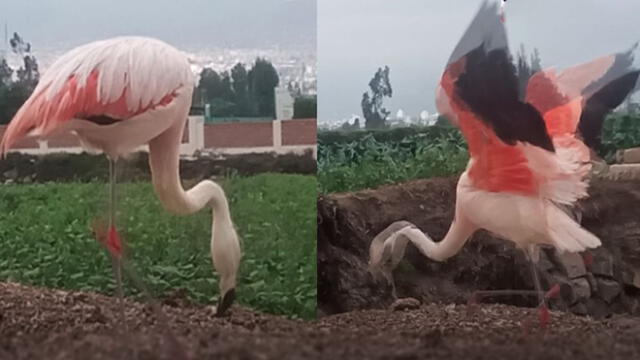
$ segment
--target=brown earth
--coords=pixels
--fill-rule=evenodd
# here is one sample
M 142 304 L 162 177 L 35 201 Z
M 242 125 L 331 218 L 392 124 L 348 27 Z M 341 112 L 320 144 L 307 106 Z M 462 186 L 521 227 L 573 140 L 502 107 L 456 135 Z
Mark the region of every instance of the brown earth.
M 257 313 L 235 306 L 227 317 L 215 318 L 208 307 L 189 306 L 178 299 L 167 300 L 163 306 L 164 322 L 158 322 L 156 314 L 149 305 L 126 300 L 126 324 L 129 330 L 123 330 L 118 317 L 118 301 L 105 295 L 34 288 L 10 283 L 0 283 L 0 359 L 278 359 L 525 359 L 634 359 L 640 357 L 640 319 L 615 316 L 606 320 L 595 320 L 562 312 L 553 312 L 551 325 L 545 333 L 535 326 L 525 335 L 521 326 L 523 320 L 534 319 L 534 310 L 501 305 L 483 305 L 470 314 L 464 306 L 432 304 L 405 311 L 372 310 L 329 316 L 310 322 L 297 321 Z
M 386 308 L 395 300 L 388 283 L 373 278 L 367 267 L 369 245 L 374 237 L 392 223 L 403 220 L 413 223 L 438 241 L 446 234 L 453 217 L 457 178 L 434 178 L 387 186 L 373 190 L 323 196 L 318 199 L 318 306 L 323 314 L 333 314 L 363 309 Z M 561 285 L 561 296 L 551 303 L 552 308 L 603 318 L 615 314 L 640 315 L 640 199 L 640 181 L 626 181 L 594 180 L 590 188 L 590 197 L 576 206 L 577 212 L 581 214 L 583 225 L 602 239 L 603 246 L 592 252 L 594 262 L 585 266 L 580 255 L 558 256 L 553 249 L 544 249 L 538 269 L 542 276 L 543 286 Z M 510 242 L 495 238 L 486 232 L 480 231 L 474 235 L 459 254 L 444 262 L 438 263 L 425 258 L 412 245 L 408 246 L 406 259 L 394 273 L 398 297 L 414 297 L 425 303 L 465 303 L 474 290 L 493 289 L 532 289 L 533 285 L 527 261 L 521 251 L 516 249 Z M 535 299 L 512 297 L 491 300 L 519 306 L 533 306 Z

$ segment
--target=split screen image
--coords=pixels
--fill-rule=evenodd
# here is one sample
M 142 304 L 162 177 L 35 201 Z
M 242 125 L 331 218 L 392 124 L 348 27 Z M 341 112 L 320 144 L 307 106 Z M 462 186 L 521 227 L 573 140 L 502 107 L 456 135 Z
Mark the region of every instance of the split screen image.
M 634 1 L 526 0 L 421 1 L 409 0 L 120 1 L 105 2 L 8 1 L 0 15 L 4 32 L 0 61 L 0 359 L 556 359 L 634 359 L 640 357 L 640 50 L 640 4 Z

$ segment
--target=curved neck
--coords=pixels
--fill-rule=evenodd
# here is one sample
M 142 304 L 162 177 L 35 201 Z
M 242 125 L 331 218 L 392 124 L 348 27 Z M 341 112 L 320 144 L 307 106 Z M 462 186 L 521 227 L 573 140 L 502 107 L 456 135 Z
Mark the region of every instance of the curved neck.
M 169 211 L 180 214 L 188 214 L 196 212 L 210 204 L 215 212 L 214 223 L 231 223 L 228 203 L 223 190 L 219 185 L 211 181 L 206 180 L 199 183 L 188 191 L 183 190 L 179 176 L 179 148 L 185 121 L 181 121 L 173 125 L 163 133 L 149 142 L 149 161 L 154 189 L 163 206 Z
M 179 173 L 179 148 L 185 121 L 179 121 L 163 133 L 149 142 L 149 161 L 152 174 L 152 180 L 156 193 L 166 210 L 180 214 L 188 214 L 196 212 L 208 205 L 212 206 L 213 215 L 211 245 L 211 254 L 214 266 L 220 275 L 220 282 L 221 298 L 225 299 L 226 294 L 235 288 L 236 278 L 241 256 L 239 241 L 231 219 L 228 202 L 223 190 L 219 185 L 209 180 L 204 180 L 185 192 L 180 182 Z
M 385 246 L 391 246 L 392 258 L 401 258 L 407 243 L 410 241 L 426 256 L 435 261 L 443 261 L 458 253 L 468 239 L 478 228 L 463 218 L 459 217 L 452 222 L 448 231 L 444 239 L 437 243 L 415 226 L 407 226 L 397 232 L 385 241 Z

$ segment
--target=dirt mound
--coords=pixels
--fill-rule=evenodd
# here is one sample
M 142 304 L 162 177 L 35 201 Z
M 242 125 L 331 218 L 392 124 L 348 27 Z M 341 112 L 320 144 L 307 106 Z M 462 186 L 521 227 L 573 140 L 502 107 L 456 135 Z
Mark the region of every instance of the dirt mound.
M 16 153 L 9 153 L 7 158 L 0 161 L 0 183 L 11 182 L 24 183 L 54 181 L 87 181 L 108 179 L 108 163 L 105 155 L 73 154 L 54 154 L 42 156 L 35 156 Z M 189 159 L 182 159 L 180 165 L 181 179 L 199 179 L 234 173 L 241 175 L 250 175 L 267 172 L 311 174 L 316 174 L 316 162 L 311 152 L 301 155 L 290 153 L 286 154 L 260 153 L 221 156 L 204 155 Z M 150 176 L 147 153 L 137 153 L 131 155 L 125 160 L 119 162 L 119 178 L 123 181 L 133 181 L 148 180 Z
M 431 304 L 415 310 L 394 312 L 381 310 L 359 311 L 327 317 L 311 322 L 294 321 L 274 316 L 258 314 L 246 309 L 234 307 L 229 317 L 215 318 L 209 308 L 184 305 L 177 301 L 178 293 L 163 306 L 166 322 L 160 322 L 148 305 L 126 300 L 126 330 L 120 328 L 117 299 L 90 293 L 59 291 L 0 283 L 0 359 L 285 359 L 387 359 L 391 358 L 462 359 L 529 359 L 533 358 L 632 359 L 640 356 L 640 320 L 615 317 L 602 322 L 561 312 L 552 313 L 550 327 L 545 334 L 534 325 L 525 337 L 521 325 L 523 319 L 535 320 L 535 310 L 499 305 L 483 305 L 469 315 L 464 306 Z
M 387 307 L 393 300 L 390 285 L 375 281 L 367 269 L 368 247 L 375 235 L 396 221 L 405 220 L 415 224 L 435 239 L 443 239 L 453 218 L 457 178 L 438 178 L 416 181 L 348 194 L 332 194 L 318 199 L 318 305 L 323 313 L 337 313 L 355 310 Z M 562 288 L 561 297 L 552 303 L 552 308 L 603 317 L 613 313 L 640 314 L 640 206 L 640 182 L 620 182 L 597 180 L 592 183 L 589 198 L 577 206 L 582 216 L 582 224 L 601 238 L 604 246 L 592 252 L 594 261 L 586 267 L 579 255 L 559 257 L 550 249 L 544 249 L 539 267 L 545 287 L 558 282 Z M 509 242 L 497 239 L 482 231 L 475 234 L 459 254 L 441 264 L 425 258 L 411 245 L 407 249 L 407 260 L 394 273 L 399 297 L 414 297 L 426 302 L 464 303 L 473 291 L 483 289 L 532 289 L 533 285 L 525 256 Z M 520 306 L 532 306 L 534 299 L 513 298 L 494 299 L 505 303 Z

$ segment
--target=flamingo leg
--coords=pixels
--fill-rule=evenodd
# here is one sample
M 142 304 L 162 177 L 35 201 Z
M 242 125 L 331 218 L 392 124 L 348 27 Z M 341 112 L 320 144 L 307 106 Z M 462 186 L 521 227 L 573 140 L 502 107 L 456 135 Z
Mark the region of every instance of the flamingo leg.
M 123 264 L 120 244 L 120 238 L 116 229 L 116 182 L 117 178 L 116 167 L 117 158 L 109 158 L 109 199 L 108 203 L 109 213 L 109 232 L 108 249 L 112 259 L 112 266 L 116 287 L 117 294 L 120 310 L 120 322 L 126 327 L 124 309 L 124 295 L 122 277 Z

